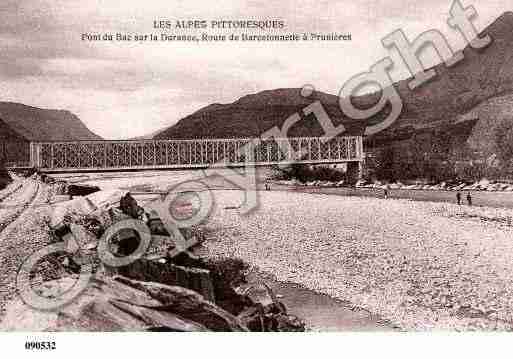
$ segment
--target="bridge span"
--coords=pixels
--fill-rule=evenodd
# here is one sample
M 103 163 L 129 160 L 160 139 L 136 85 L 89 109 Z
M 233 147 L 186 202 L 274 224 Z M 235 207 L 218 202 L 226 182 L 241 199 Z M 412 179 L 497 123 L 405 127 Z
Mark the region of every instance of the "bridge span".
M 218 139 L 107 141 L 45 142 L 30 142 L 30 166 L 45 172 L 116 171 L 167 169 L 192 169 L 214 167 L 237 167 L 251 165 L 255 166 L 294 163 L 317 164 L 344 163 L 355 165 L 360 169 L 364 158 L 362 136 L 348 136 L 329 139 L 322 137 L 310 137 L 262 140 L 258 139 Z M 302 155 L 297 158 L 298 150 Z

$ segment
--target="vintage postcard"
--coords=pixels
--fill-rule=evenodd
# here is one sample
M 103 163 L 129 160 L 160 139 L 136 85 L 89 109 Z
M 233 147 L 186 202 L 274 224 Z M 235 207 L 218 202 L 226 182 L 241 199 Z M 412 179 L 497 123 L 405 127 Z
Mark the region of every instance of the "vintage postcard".
M 513 0 L 475 0 L 229 1 L 2 0 L 0 11 L 0 328 L 0 342 L 23 332 L 20 352 L 59 352 L 62 339 L 56 332 L 136 333 L 148 339 L 169 332 L 271 332 L 317 333 L 371 333 L 393 337 L 402 332 L 508 332 L 513 330 Z

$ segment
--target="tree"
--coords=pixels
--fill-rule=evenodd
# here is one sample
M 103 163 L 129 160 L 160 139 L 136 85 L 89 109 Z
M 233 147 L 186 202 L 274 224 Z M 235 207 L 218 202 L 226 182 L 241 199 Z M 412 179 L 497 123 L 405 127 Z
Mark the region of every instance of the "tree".
M 396 161 L 394 150 L 391 146 L 387 146 L 377 152 L 375 159 L 375 173 L 376 177 L 380 180 L 395 180 L 395 174 L 394 168 Z
M 5 168 L 4 165 L 3 161 L 0 159 L 0 189 L 3 189 L 9 183 L 13 180 Z
M 495 140 L 496 150 L 497 156 L 501 163 L 501 175 L 513 175 L 513 120 L 503 120 L 495 130 Z

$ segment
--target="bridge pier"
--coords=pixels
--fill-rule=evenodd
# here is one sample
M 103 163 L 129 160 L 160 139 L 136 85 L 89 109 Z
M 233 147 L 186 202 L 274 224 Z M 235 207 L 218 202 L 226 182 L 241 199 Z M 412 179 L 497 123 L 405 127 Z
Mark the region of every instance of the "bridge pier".
M 347 163 L 347 169 L 346 174 L 348 183 L 352 185 L 356 184 L 363 176 L 363 162 L 361 161 L 353 161 Z

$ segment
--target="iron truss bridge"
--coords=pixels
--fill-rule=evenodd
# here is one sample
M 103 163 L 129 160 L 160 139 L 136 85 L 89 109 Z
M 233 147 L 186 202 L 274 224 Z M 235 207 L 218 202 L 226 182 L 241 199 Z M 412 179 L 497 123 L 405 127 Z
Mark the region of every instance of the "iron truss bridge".
M 30 142 L 30 165 L 44 172 L 109 171 L 165 169 L 179 169 L 217 167 L 237 167 L 251 165 L 266 165 L 296 163 L 318 164 L 329 163 L 362 162 L 364 158 L 362 136 L 335 137 L 329 141 L 322 137 L 313 137 L 263 140 L 255 139 L 221 139 L 106 141 L 50 142 Z

